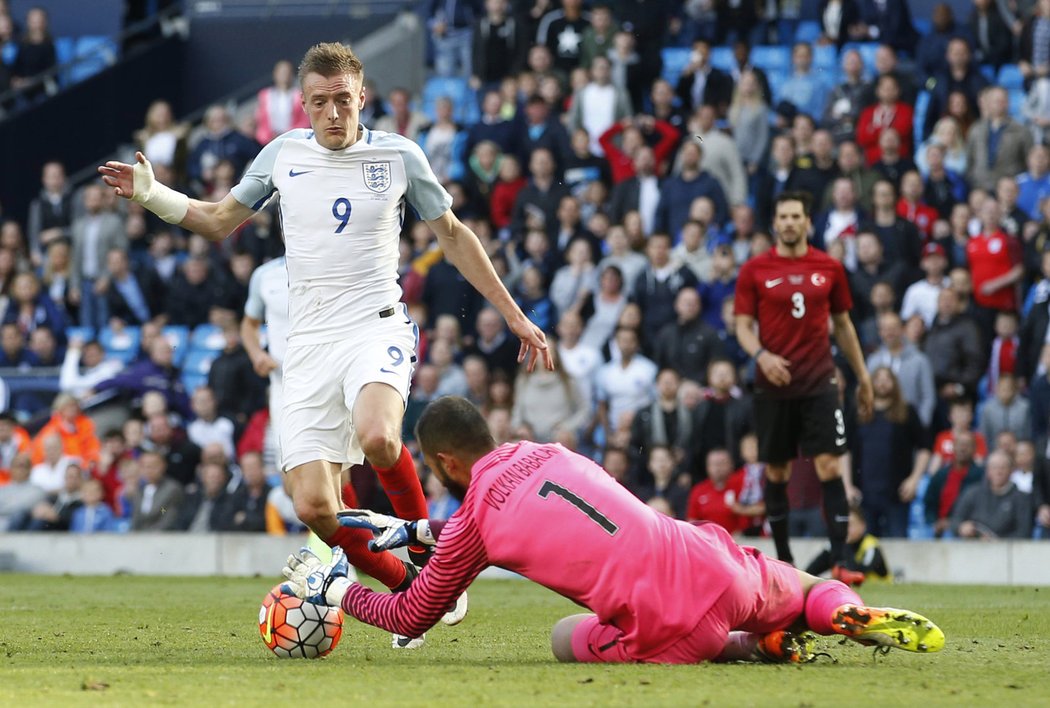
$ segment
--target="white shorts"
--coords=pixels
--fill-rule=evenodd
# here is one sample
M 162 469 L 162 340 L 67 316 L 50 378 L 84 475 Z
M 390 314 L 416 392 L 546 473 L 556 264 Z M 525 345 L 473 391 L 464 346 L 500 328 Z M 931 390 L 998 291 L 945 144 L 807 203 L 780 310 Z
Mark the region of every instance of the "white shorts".
M 281 416 L 283 401 L 283 365 L 269 373 L 269 389 L 268 396 L 270 420 L 270 424 L 277 440 L 276 460 L 277 468 L 282 470 L 282 456 L 279 436 Z
M 407 401 L 416 360 L 419 330 L 409 317 L 403 304 L 397 304 L 394 316 L 375 319 L 368 328 L 347 332 L 343 341 L 313 345 L 289 345 L 283 363 L 283 399 L 279 427 L 280 465 L 286 471 L 311 461 L 328 461 L 346 466 L 363 462 L 364 456 L 353 432 L 352 413 L 357 396 L 366 384 L 377 382 L 390 385 Z

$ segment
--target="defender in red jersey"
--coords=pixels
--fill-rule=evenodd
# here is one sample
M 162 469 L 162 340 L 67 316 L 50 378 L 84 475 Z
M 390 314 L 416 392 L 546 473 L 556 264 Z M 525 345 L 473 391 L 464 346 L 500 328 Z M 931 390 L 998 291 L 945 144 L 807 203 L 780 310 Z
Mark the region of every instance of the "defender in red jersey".
M 847 444 L 845 423 L 839 400 L 835 368 L 828 334 L 830 319 L 837 342 L 858 379 L 857 406 L 863 416 L 870 413 L 873 397 L 872 385 L 854 327 L 848 317 L 852 303 L 845 270 L 839 262 L 807 244 L 811 226 L 808 194 L 784 191 L 776 200 L 773 227 L 777 242 L 775 248 L 746 262 L 739 272 L 735 296 L 736 333 L 740 344 L 757 363 L 754 406 L 761 460 L 767 463 L 765 498 L 769 520 L 779 559 L 792 563 L 788 534 L 787 484 L 790 474 L 789 462 L 799 454 L 812 458 L 822 484 L 823 504 L 837 577 L 860 581 L 862 575 L 848 571 L 849 560 L 845 542 L 849 513 L 847 497 L 839 462 Z
M 376 593 L 350 580 L 345 560 L 324 565 L 307 554 L 291 557 L 285 572 L 289 591 L 312 602 L 337 606 L 361 621 L 412 637 L 426 631 L 487 565 L 513 570 L 589 609 L 593 614 L 572 615 L 557 622 L 552 633 L 552 652 L 560 661 L 690 663 L 713 659 L 803 661 L 813 659 L 812 637 L 795 633 L 807 629 L 823 634 L 842 634 L 858 641 L 920 652 L 939 651 L 945 635 L 928 620 L 907 610 L 869 609 L 843 582 L 822 580 L 734 543 L 729 533 L 715 523 L 690 524 L 662 515 L 639 500 L 590 459 L 557 445 L 525 441 L 497 446 L 480 411 L 464 398 L 445 397 L 429 404 L 417 424 L 417 439 L 434 474 L 463 504 L 445 525 L 428 524 L 438 535 L 435 555 L 407 591 L 394 594 Z M 358 511 L 344 513 L 344 523 L 383 532 L 374 551 L 421 540 L 418 523 Z

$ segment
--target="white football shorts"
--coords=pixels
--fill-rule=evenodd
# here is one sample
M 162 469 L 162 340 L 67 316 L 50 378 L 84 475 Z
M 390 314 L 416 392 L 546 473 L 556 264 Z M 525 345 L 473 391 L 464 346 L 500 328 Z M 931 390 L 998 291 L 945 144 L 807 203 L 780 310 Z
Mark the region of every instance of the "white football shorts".
M 394 306 L 394 314 L 384 318 L 377 317 L 367 328 L 348 332 L 342 341 L 315 345 L 289 345 L 283 363 L 283 400 L 279 432 L 281 467 L 286 471 L 311 461 L 328 461 L 346 466 L 363 462 L 364 456 L 353 432 L 352 413 L 357 396 L 366 384 L 377 382 L 387 384 L 396 390 L 406 403 L 415 366 L 419 330 L 407 314 L 407 308 L 401 303 Z

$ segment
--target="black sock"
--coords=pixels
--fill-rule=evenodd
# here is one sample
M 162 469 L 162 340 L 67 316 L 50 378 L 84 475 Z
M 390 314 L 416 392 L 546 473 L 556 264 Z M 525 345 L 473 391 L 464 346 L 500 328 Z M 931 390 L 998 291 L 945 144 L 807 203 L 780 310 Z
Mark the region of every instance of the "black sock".
M 419 574 L 419 569 L 412 563 L 403 561 L 406 569 L 406 576 L 402 583 L 390 590 L 392 593 L 403 592 L 408 589 Z
M 775 482 L 767 479 L 764 494 L 767 516 L 776 548 L 778 559 L 788 563 L 793 563 L 793 558 L 790 550 L 788 528 L 788 519 L 789 507 L 787 495 L 787 482 Z
M 846 540 L 849 517 L 849 508 L 843 482 L 841 478 L 821 482 L 823 501 L 823 509 L 827 526 L 828 538 L 831 545 L 832 563 L 836 565 L 848 565 L 848 560 L 846 552 Z

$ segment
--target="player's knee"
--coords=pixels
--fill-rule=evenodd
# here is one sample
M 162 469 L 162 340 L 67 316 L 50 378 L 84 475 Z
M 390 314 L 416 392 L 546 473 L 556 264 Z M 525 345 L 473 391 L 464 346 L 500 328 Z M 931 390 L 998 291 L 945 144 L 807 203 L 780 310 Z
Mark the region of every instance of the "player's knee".
M 302 494 L 294 499 L 293 503 L 296 514 L 301 521 L 310 528 L 315 530 L 329 520 L 334 518 L 336 510 L 328 500 L 316 495 Z
M 390 467 L 396 464 L 401 452 L 401 440 L 397 431 L 389 430 L 381 425 L 365 426 L 365 427 L 357 432 L 358 440 L 365 455 L 372 464 L 379 467 Z

